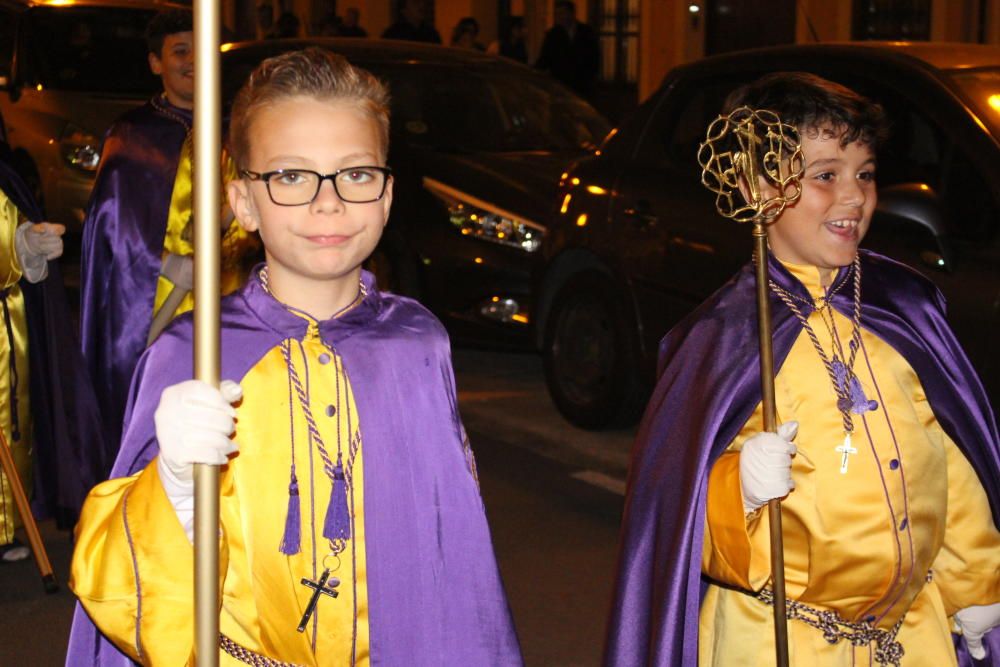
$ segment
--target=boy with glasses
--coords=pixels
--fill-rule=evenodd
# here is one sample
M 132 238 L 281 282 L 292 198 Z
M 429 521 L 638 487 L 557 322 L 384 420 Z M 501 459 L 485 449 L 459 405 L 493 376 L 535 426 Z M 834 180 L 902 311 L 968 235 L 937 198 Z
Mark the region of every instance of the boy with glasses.
M 459 417 L 447 336 L 439 323 L 415 301 L 381 292 L 361 264 L 376 246 L 391 209 L 392 177 L 385 163 L 388 146 L 388 93 L 373 76 L 325 50 L 309 49 L 268 59 L 253 73 L 234 103 L 230 131 L 232 154 L 243 177 L 228 184 L 229 201 L 245 230 L 259 232 L 267 255 L 245 286 L 222 304 L 222 377 L 239 378 L 215 388 L 191 379 L 192 320 L 179 317 L 144 356 L 137 369 L 125 435 L 113 479 L 96 488 L 87 501 L 77 534 L 71 584 L 91 618 L 117 649 L 102 641 L 78 617 L 68 660 L 108 665 L 127 656 L 148 664 L 187 664 L 192 656 L 192 465 L 197 462 L 223 465 L 220 509 L 222 528 L 220 654 L 221 663 L 320 665 L 518 665 L 521 661 L 476 482 L 474 460 Z

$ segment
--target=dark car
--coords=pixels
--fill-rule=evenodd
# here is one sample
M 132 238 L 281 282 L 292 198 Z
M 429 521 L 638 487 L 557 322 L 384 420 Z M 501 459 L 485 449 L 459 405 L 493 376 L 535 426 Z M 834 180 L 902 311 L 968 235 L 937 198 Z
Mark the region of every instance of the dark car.
M 551 395 L 565 416 L 578 425 L 595 428 L 630 421 L 638 415 L 654 379 L 657 343 L 669 328 L 721 285 L 750 257 L 751 231 L 719 216 L 713 197 L 701 184 L 696 154 L 709 122 L 717 116 L 729 91 L 770 71 L 805 70 L 844 84 L 883 104 L 891 121 L 891 137 L 878 156 L 879 207 L 864 246 L 903 261 L 931 278 L 947 297 L 949 319 L 997 406 L 1000 394 L 1000 47 L 958 44 L 904 43 L 852 43 L 776 47 L 711 57 L 671 71 L 660 88 L 592 158 L 582 160 L 565 176 L 554 221 L 544 244 L 544 265 L 537 278 L 535 322 Z
M 149 71 L 144 33 L 147 23 L 157 11 L 184 5 L 156 0 L 76 0 L 72 2 L 47 2 L 40 0 L 0 0 L 0 115 L 6 125 L 12 163 L 34 191 L 50 220 L 66 224 L 71 234 L 79 232 L 100 157 L 100 146 L 105 130 L 115 118 L 127 110 L 136 107 L 161 89 L 160 80 Z
M 378 76 L 389 85 L 392 117 L 389 161 L 395 180 L 391 217 L 371 263 L 381 285 L 419 299 L 445 321 L 454 339 L 522 347 L 530 347 L 531 275 L 546 233 L 545 224 L 565 166 L 593 151 L 611 129 L 607 121 L 584 101 L 546 76 L 512 61 L 471 51 L 403 42 L 354 39 L 313 39 L 232 44 L 223 46 L 224 99 L 231 100 L 249 73 L 266 57 L 312 45 L 328 48 Z

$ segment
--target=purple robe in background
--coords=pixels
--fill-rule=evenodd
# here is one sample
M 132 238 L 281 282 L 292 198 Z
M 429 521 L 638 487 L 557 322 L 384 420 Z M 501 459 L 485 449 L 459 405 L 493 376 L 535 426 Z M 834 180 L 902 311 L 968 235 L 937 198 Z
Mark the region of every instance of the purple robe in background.
M 24 299 L 28 328 L 31 408 L 33 427 L 33 484 L 32 503 L 33 513 L 40 518 L 55 517 L 58 527 L 68 529 L 74 525 L 84 499 L 91 488 L 103 479 L 110 461 L 105 461 L 100 418 L 90 382 L 79 352 L 58 262 L 48 262 L 48 277 L 35 285 L 23 279 L 19 283 Z M 27 186 L 10 166 L 0 160 L 0 188 L 31 222 L 42 222 L 45 218 Z
M 606 666 L 697 666 L 700 603 L 703 592 L 701 562 L 708 474 L 717 457 L 725 451 L 761 401 L 754 269 L 749 265 L 666 335 L 661 344 L 658 382 L 642 421 L 632 455 L 621 537 L 618 570 L 604 656 Z M 861 325 L 898 350 L 917 374 L 938 421 L 976 471 L 990 501 L 994 522 L 1000 525 L 1000 448 L 994 417 L 981 383 L 945 320 L 943 299 L 932 283 L 904 265 L 871 252 L 861 251 L 863 299 Z M 802 328 L 788 307 L 771 293 L 775 366 L 779 369 Z M 778 261 L 769 256 L 770 276 L 777 284 L 811 304 L 809 293 Z M 837 293 L 831 302 L 838 311 L 851 317 L 853 294 Z M 1000 631 L 988 635 L 992 664 L 1000 666 Z M 973 665 L 963 645 L 958 648 L 960 666 Z
M 151 321 L 166 229 L 167 217 L 182 145 L 191 123 L 191 112 L 171 106 L 162 96 L 123 115 L 110 127 L 104 141 L 101 162 L 84 221 L 81 254 L 81 347 L 94 386 L 104 425 L 105 461 L 114 461 L 121 436 L 121 427 L 132 374 L 145 345 Z
M 495 559 L 482 502 L 466 456 L 447 335 L 438 321 L 416 301 L 378 291 L 371 275 L 365 272 L 366 297 L 360 305 L 339 318 L 320 322 L 320 336 L 341 355 L 355 397 L 363 445 L 365 546 L 367 564 L 371 661 L 373 665 L 420 667 L 455 665 L 474 667 L 521 665 L 521 656 Z M 124 437 L 112 477 L 130 475 L 144 468 L 158 453 L 153 418 L 163 388 L 192 377 L 192 321 L 190 312 L 176 319 L 139 362 L 127 415 Z M 248 284 L 222 302 L 221 378 L 239 379 L 284 338 L 305 336 L 306 323 L 263 290 L 255 270 Z M 112 667 L 133 664 L 102 637 L 78 604 L 66 665 Z M 287 484 L 288 470 L 274 471 L 277 483 Z

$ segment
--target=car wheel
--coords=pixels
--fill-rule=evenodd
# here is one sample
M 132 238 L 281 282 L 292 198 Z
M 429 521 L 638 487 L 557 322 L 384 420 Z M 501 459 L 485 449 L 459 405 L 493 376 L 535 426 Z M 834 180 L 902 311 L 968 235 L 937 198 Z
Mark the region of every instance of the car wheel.
M 550 394 L 559 411 L 572 423 L 585 429 L 598 429 L 634 423 L 641 411 L 644 397 L 638 366 L 637 334 L 634 330 L 633 321 L 622 295 L 604 275 L 596 273 L 587 273 L 570 280 L 556 295 L 546 323 L 543 350 L 546 379 Z

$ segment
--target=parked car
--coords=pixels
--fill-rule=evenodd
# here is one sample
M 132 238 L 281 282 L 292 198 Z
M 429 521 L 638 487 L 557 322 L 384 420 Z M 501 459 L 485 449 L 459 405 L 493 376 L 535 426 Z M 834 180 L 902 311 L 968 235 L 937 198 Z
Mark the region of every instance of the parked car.
M 592 157 L 582 160 L 565 175 L 537 277 L 534 318 L 538 345 L 542 346 L 549 389 L 557 406 L 570 421 L 590 429 L 635 420 L 653 384 L 657 343 L 670 327 L 726 281 L 750 257 L 751 231 L 717 215 L 712 194 L 702 187 L 695 153 L 730 90 L 765 73 L 782 70 L 807 71 L 840 82 L 883 104 L 891 122 L 891 137 L 878 156 L 879 207 L 864 246 L 892 256 L 923 272 L 939 286 L 948 300 L 950 321 L 997 406 L 1000 398 L 1000 46 L 874 42 L 774 47 L 708 58 L 671 71 L 660 88 Z
M 313 39 L 270 41 L 224 45 L 222 56 L 224 99 L 231 100 L 252 69 L 270 55 L 316 45 L 341 54 L 385 81 L 390 88 L 392 117 L 389 162 L 394 171 L 394 198 L 390 220 L 370 263 L 382 286 L 417 297 L 441 318 L 456 340 L 528 348 L 532 345 L 528 326 L 531 309 L 531 278 L 546 231 L 547 213 L 565 167 L 595 149 L 611 129 L 609 123 L 583 100 L 548 77 L 510 60 L 471 51 L 415 43 L 359 39 Z
M 184 5 L 150 0 L 75 0 L 71 2 L 47 2 L 39 0 L 0 0 L 0 115 L 3 119 L 14 165 L 35 192 L 49 219 L 66 224 L 72 234 L 80 231 L 85 208 L 99 162 L 101 141 L 108 126 L 119 114 L 142 103 L 161 88 L 159 80 L 149 70 L 144 32 L 146 25 L 157 10 Z

